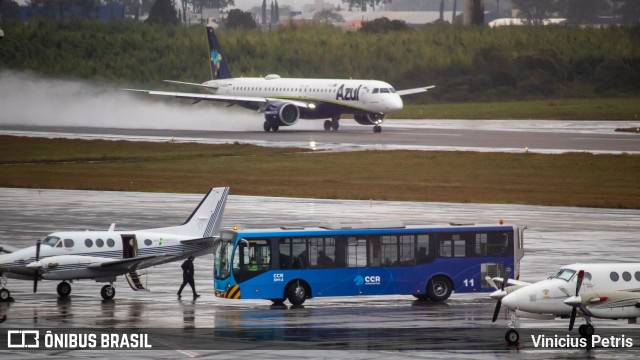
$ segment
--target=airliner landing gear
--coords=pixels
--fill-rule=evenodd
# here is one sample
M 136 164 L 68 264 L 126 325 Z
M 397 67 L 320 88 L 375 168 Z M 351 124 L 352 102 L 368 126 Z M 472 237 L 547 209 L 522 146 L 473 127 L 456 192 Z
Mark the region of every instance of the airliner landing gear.
M 325 132 L 326 131 L 328 131 L 333 130 L 335 131 L 339 130 L 340 125 L 339 122 L 340 118 L 338 117 L 334 117 L 330 120 L 325 120 L 324 125 Z
M 101 296 L 102 296 L 104 300 L 110 300 L 114 298 L 116 293 L 115 288 L 111 283 L 110 285 L 106 285 L 102 287 L 101 292 Z
M 373 132 L 375 133 L 379 133 L 383 130 L 382 129 L 380 125 L 375 125 L 373 128 Z
M 57 287 L 57 292 L 60 298 L 66 298 L 70 295 L 71 291 L 71 286 L 68 282 L 64 281 L 60 283 L 59 283 Z
M 272 131 L 276 132 L 279 130 L 279 126 L 275 125 L 272 125 L 269 121 L 265 121 L 263 125 L 264 131 L 267 132 Z

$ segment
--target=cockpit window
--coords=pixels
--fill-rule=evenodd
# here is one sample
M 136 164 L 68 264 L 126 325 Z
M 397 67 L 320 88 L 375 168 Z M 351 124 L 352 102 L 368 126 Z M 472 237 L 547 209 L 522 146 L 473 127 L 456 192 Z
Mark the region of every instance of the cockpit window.
M 389 90 L 391 93 L 395 93 L 396 92 L 394 88 L 389 88 Z
M 388 93 L 390 92 L 388 88 L 381 88 L 380 91 L 382 93 Z
M 43 245 L 48 245 L 52 247 L 54 247 L 58 242 L 60 239 L 59 237 L 51 236 L 47 236 L 42 242 Z
M 379 92 L 379 88 L 375 88 L 372 93 L 375 94 Z
M 568 269 L 561 269 L 557 274 L 555 277 L 555 278 L 562 279 L 562 280 L 569 281 L 573 276 L 576 272 L 576 271 Z

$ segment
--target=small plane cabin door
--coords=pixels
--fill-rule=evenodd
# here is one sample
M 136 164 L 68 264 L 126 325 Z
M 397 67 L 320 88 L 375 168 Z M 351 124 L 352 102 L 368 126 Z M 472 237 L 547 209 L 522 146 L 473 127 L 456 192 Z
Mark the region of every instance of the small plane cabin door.
M 123 253 L 123 259 L 132 258 L 137 257 L 137 241 L 135 235 L 122 235 Z

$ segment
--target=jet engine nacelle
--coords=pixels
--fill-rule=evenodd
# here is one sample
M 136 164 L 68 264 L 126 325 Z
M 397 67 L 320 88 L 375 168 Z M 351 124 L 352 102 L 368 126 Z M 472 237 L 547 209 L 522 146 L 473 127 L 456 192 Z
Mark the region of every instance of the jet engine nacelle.
M 299 108 L 295 105 L 290 103 L 283 102 L 281 103 L 274 103 L 269 105 L 265 110 L 265 119 L 273 126 L 291 126 L 295 124 L 299 120 L 300 116 L 300 112 Z
M 354 118 L 357 123 L 361 125 L 377 125 L 383 122 L 384 118 L 384 115 L 374 114 L 366 114 L 362 115 L 354 115 Z

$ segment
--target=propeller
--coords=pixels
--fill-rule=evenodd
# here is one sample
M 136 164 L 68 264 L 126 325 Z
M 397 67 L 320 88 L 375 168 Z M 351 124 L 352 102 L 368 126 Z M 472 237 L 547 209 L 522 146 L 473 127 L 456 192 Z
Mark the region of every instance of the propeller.
M 569 301 L 572 305 L 572 309 L 569 326 L 569 331 L 571 331 L 572 330 L 574 325 L 577 312 L 577 308 L 581 301 L 578 297 L 579 292 L 583 281 L 584 274 L 584 270 L 579 270 L 578 275 L 576 286 L 575 298 L 571 298 L 566 300 L 565 302 Z
M 41 244 L 41 240 L 38 240 L 36 243 L 36 252 L 35 261 L 37 262 L 39 261 Z M 36 293 L 37 291 L 37 285 L 39 277 L 39 270 L 36 270 L 36 272 L 34 275 L 33 292 Z
M 496 296 L 498 300 L 497 301 L 492 320 L 492 323 L 496 321 L 500 311 L 501 307 L 502 299 L 506 294 L 504 290 L 507 282 L 508 282 L 509 274 L 511 272 L 510 268 L 507 268 L 507 269 L 504 273 L 503 277 L 500 291 Z

